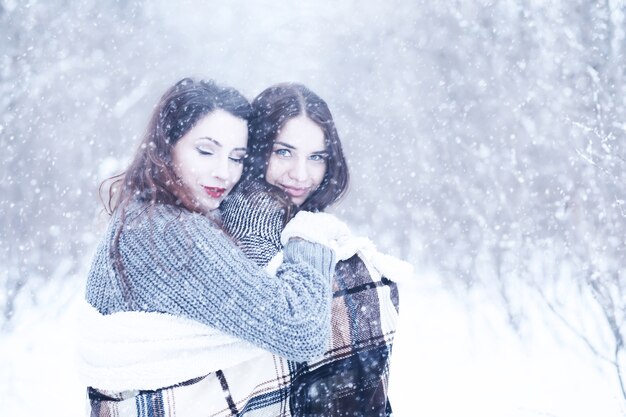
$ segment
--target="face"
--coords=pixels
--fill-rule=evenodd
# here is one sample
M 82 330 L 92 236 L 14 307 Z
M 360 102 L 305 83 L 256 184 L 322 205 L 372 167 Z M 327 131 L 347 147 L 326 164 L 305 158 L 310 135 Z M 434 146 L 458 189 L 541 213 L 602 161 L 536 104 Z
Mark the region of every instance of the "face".
M 172 158 L 174 171 L 183 184 L 191 194 L 197 207 L 204 212 L 217 209 L 222 200 L 228 195 L 241 176 L 247 143 L 247 122 L 221 109 L 217 109 L 198 121 L 194 127 L 178 140 L 172 150 Z
M 299 116 L 288 121 L 280 131 L 274 143 L 266 174 L 266 181 L 282 189 L 289 195 L 292 202 L 299 206 L 320 186 L 325 174 L 328 155 L 325 145 L 324 134 L 321 128 L 306 116 Z

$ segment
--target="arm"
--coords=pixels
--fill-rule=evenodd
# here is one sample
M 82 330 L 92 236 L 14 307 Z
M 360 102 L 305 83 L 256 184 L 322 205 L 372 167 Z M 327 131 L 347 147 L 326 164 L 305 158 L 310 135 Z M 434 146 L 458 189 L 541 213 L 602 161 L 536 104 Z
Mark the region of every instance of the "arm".
M 120 251 L 133 294 L 141 310 L 163 312 L 183 316 L 209 325 L 258 345 L 270 351 L 294 360 L 303 360 L 322 353 L 325 349 L 330 326 L 330 276 L 335 264 L 333 252 L 326 247 L 298 239 L 291 239 L 284 249 L 284 262 L 274 277 L 268 275 L 250 260 L 205 216 L 184 212 L 178 217 L 167 207 L 157 206 L 152 220 L 144 214 L 137 224 L 125 228 L 120 239 Z

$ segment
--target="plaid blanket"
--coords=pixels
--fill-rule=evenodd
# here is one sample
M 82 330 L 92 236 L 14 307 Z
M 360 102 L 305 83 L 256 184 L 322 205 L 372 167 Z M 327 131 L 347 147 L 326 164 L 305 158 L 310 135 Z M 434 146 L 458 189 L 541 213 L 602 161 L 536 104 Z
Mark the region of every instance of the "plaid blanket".
M 396 328 L 399 303 L 397 285 L 366 265 L 367 260 L 357 255 L 338 263 L 334 284 L 334 296 L 332 306 L 332 331 L 331 346 L 322 357 L 299 365 L 291 383 L 290 404 L 292 414 L 298 416 L 389 416 L 391 412 L 387 391 L 389 371 L 389 361 Z
M 220 370 L 176 385 L 155 390 L 133 390 L 117 392 L 88 388 L 91 416 L 108 417 L 192 417 L 207 416 L 224 417 L 237 415 L 258 416 L 289 416 L 287 400 L 289 383 L 292 372 L 289 368 L 290 364 L 284 359 L 268 353 L 265 357 L 224 370 Z
M 332 334 L 327 352 L 323 356 L 305 363 L 296 363 L 268 353 L 235 366 L 195 378 L 172 386 L 154 390 L 109 391 L 89 388 L 90 415 L 94 417 L 124 416 L 151 417 L 241 416 L 254 417 L 313 416 L 391 416 L 387 393 L 389 362 L 398 312 L 398 293 L 396 284 L 382 275 L 362 253 L 337 264 L 332 307 Z

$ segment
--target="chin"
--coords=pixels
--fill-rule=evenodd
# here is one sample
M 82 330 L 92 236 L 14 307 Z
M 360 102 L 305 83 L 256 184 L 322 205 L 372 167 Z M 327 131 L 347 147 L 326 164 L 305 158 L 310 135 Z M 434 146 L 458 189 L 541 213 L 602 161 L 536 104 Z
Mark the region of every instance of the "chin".
M 209 213 L 218 209 L 221 203 L 221 199 L 220 201 L 211 200 L 209 201 L 202 201 L 199 205 L 199 207 L 203 213 Z
M 217 202 L 212 203 L 214 204 L 210 204 L 205 206 L 207 211 L 214 211 L 218 209 L 221 203 L 221 201 Z

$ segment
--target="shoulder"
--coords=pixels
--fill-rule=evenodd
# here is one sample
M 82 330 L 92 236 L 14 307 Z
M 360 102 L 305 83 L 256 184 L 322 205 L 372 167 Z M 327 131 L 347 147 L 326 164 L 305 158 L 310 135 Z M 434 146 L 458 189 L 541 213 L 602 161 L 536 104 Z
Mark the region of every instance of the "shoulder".
M 115 226 L 122 226 L 122 234 L 140 234 L 153 233 L 177 234 L 183 230 L 186 234 L 190 229 L 199 232 L 203 231 L 216 232 L 219 228 L 213 219 L 201 214 L 192 212 L 183 208 L 166 204 L 150 204 L 131 203 L 124 210 L 114 213 L 113 218 L 113 222 Z
M 121 257 L 127 259 L 133 264 L 142 265 L 153 264 L 155 259 L 162 261 L 171 266 L 177 271 L 181 271 L 189 266 L 190 259 L 197 260 L 201 258 L 223 256 L 236 250 L 235 243 L 215 222 L 206 216 L 173 206 L 161 205 L 153 205 L 138 211 L 132 210 L 126 213 L 126 219 L 121 225 L 118 236 L 112 235 L 111 243 L 117 244 Z

